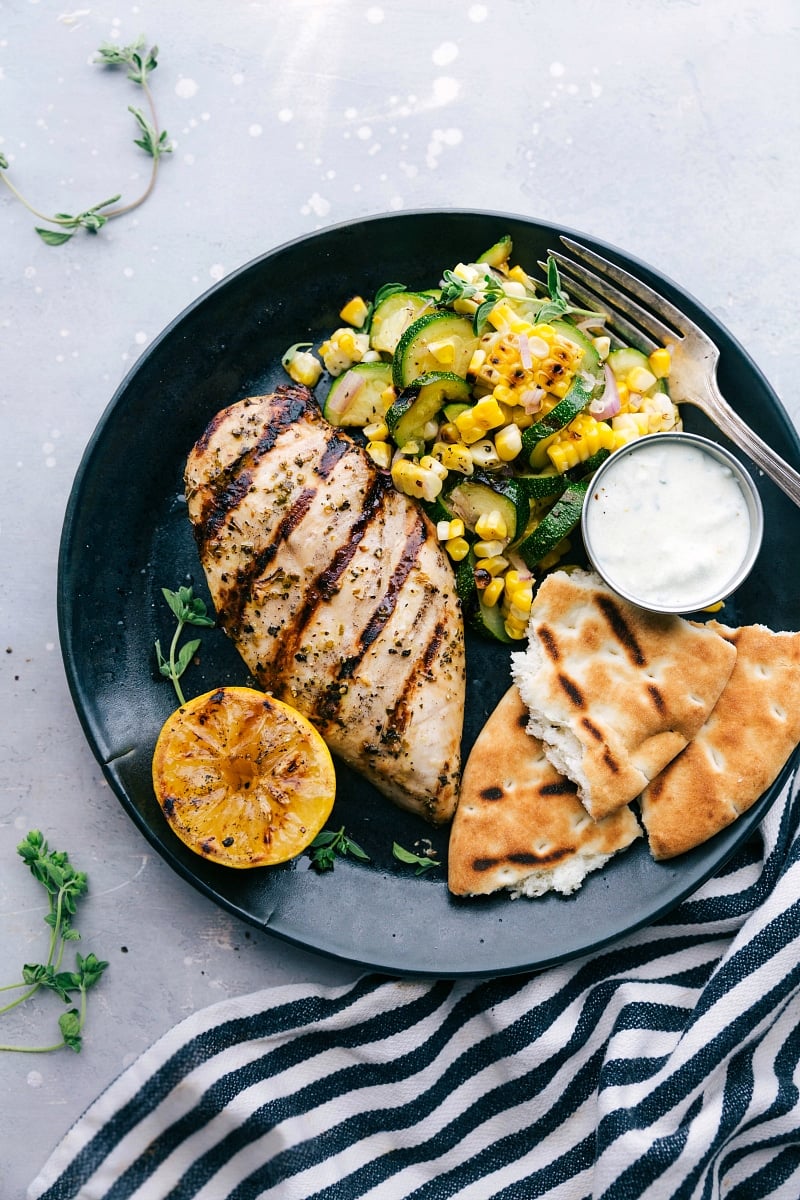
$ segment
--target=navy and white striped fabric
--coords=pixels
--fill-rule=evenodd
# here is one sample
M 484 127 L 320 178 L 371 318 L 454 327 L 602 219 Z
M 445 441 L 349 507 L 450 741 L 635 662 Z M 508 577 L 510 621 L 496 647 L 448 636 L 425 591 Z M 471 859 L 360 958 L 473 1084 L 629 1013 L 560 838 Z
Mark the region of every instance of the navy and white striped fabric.
M 800 798 L 796 784 L 788 785 L 759 830 L 727 868 L 670 916 L 605 952 L 532 976 L 483 981 L 398 981 L 369 975 L 343 990 L 289 986 L 223 1002 L 180 1023 L 119 1077 L 78 1122 L 29 1189 L 29 1200 L 285 1200 L 373 1198 L 428 1200 L 634 1199 L 798 1200 L 800 1194 Z

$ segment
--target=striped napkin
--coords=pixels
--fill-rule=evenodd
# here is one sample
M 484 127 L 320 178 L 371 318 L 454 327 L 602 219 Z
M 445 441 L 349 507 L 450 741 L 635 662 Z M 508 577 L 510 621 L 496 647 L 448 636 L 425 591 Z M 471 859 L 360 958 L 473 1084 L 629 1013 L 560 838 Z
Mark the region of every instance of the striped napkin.
M 404 981 L 369 975 L 342 989 L 290 985 L 224 1001 L 179 1023 L 127 1069 L 76 1123 L 29 1189 L 28 1200 L 308 1200 L 353 1200 L 357 1197 L 426 1200 L 634 1199 L 795 1200 L 800 1196 L 800 797 L 792 777 L 755 835 L 722 872 L 668 917 L 596 955 L 533 975 L 482 981 Z

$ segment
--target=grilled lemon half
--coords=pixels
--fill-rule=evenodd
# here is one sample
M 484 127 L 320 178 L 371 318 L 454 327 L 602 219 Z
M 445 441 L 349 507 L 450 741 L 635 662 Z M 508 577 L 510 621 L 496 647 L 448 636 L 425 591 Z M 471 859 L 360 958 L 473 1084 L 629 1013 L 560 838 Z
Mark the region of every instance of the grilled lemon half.
M 155 795 L 171 829 L 189 848 L 210 861 L 237 869 L 280 864 L 300 854 L 322 829 L 331 812 L 335 795 L 335 771 L 327 746 L 313 726 L 295 709 L 257 690 L 244 687 L 221 687 L 192 699 L 173 712 L 161 729 L 154 752 L 152 770 Z

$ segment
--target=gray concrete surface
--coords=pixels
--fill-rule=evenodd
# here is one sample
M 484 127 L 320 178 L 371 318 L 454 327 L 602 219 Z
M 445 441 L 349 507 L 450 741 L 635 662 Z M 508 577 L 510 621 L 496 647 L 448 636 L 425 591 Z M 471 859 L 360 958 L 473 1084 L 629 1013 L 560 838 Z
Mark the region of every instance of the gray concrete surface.
M 187 1014 L 223 997 L 286 981 L 345 982 L 355 970 L 284 945 L 218 911 L 156 858 L 109 791 L 83 737 L 65 685 L 56 629 L 56 557 L 64 509 L 85 444 L 120 380 L 159 331 L 213 282 L 268 248 L 331 223 L 384 211 L 452 206 L 499 209 L 563 223 L 623 247 L 675 279 L 711 309 L 745 345 L 799 422 L 796 274 L 800 248 L 798 144 L 800 17 L 794 0 L 605 0 L 565 0 L 553 5 L 516 0 L 285 0 L 101 3 L 72 10 L 46 0 L 1 0 L 0 10 L 0 151 L 10 162 L 9 176 L 40 209 L 73 211 L 121 190 L 127 200 L 143 186 L 149 162 L 134 148 L 128 105 L 141 99 L 123 77 L 90 64 L 100 42 L 129 42 L 141 33 L 160 46 L 160 65 L 152 80 L 162 123 L 176 144 L 148 203 L 101 232 L 49 248 L 34 234 L 35 219 L 0 186 L 0 490 L 0 945 L 4 978 L 42 954 L 46 934 L 40 893 L 14 852 L 25 831 L 38 826 L 90 874 L 91 892 L 79 922 L 85 946 L 111 961 L 111 970 L 93 995 L 83 1054 L 0 1055 L 0 1198 L 17 1200 L 62 1134 L 97 1093 L 157 1036 Z M 39 1039 L 54 1010 L 38 997 L 25 1015 L 5 1017 L 0 1040 Z

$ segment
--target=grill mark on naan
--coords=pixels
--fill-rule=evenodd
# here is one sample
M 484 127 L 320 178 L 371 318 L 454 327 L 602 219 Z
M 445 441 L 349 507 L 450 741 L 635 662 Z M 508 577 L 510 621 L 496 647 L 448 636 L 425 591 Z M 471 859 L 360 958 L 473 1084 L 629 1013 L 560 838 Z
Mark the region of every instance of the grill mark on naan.
M 603 754 L 603 761 L 613 774 L 618 774 L 620 769 L 619 765 L 608 747 L 607 746 Z
M 655 683 L 648 684 L 647 690 L 651 697 L 658 712 L 663 715 L 668 710 L 663 695 Z
M 582 720 L 582 725 L 587 731 L 596 741 L 600 742 L 604 741 L 602 732 L 597 727 L 590 719 L 589 717 L 584 717 Z
M 505 864 L 511 864 L 523 866 L 542 867 L 551 865 L 574 853 L 574 847 L 564 847 L 547 854 L 539 855 L 529 852 L 510 853 L 506 856 L 498 858 L 475 858 L 472 864 L 474 871 L 482 873 Z
M 492 802 L 502 799 L 504 795 L 504 791 L 503 788 L 496 786 L 488 786 L 480 791 L 481 798 L 487 801 Z
M 546 784 L 539 788 L 539 795 L 544 796 L 575 795 L 577 792 L 577 786 L 573 781 L 566 778 L 563 778 L 550 784 Z
M 558 682 L 573 704 L 577 707 L 581 708 L 585 707 L 585 700 L 582 692 L 576 683 L 568 676 L 560 672 L 558 677 Z
M 595 598 L 598 606 L 611 627 L 615 635 L 634 663 L 638 666 L 645 665 L 646 659 L 639 645 L 634 633 L 616 602 L 609 596 L 598 594 Z
M 557 641 L 551 629 L 547 626 L 543 625 L 538 632 L 539 639 L 545 650 L 554 662 L 558 662 L 560 658 L 560 653 Z

